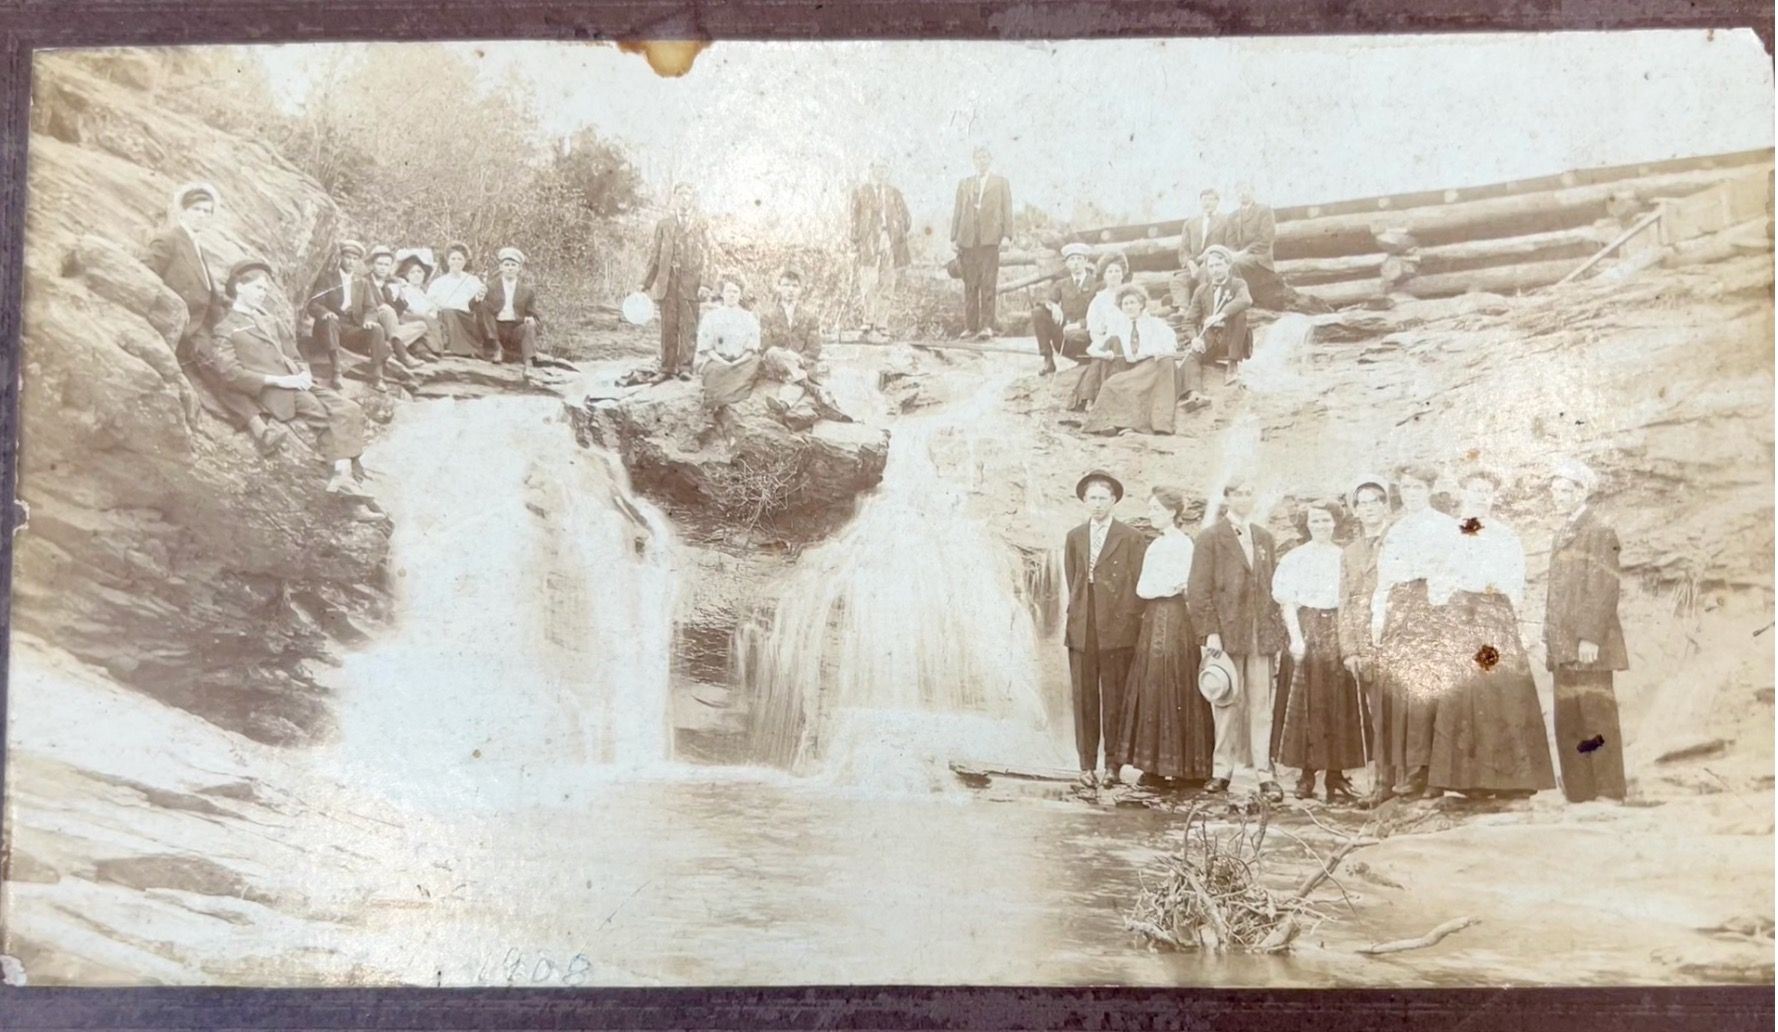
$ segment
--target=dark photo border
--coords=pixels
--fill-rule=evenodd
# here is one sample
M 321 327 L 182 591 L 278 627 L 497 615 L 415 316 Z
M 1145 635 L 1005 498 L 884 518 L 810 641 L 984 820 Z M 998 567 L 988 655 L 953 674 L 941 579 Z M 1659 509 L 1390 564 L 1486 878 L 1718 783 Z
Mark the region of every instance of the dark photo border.
M 427 0 L 0 0 L 0 74 L 5 102 L 0 138 L 0 426 L 0 573 L 10 587 L 26 150 L 32 51 L 56 47 L 434 39 L 1021 39 L 1718 28 L 1752 28 L 1772 54 L 1774 9 L 1769 0 L 1211 0 L 1095 2 L 1084 0 L 597 0 Z M 1773 988 L 1755 987 L 1387 990 L 1306 990 L 860 987 L 732 989 L 421 989 L 0 988 L 0 1029 L 503 1029 L 629 1028 L 840 1029 L 1408 1029 L 1720 1030 L 1773 1028 Z M 0 620 L 9 628 L 10 592 L 0 596 Z

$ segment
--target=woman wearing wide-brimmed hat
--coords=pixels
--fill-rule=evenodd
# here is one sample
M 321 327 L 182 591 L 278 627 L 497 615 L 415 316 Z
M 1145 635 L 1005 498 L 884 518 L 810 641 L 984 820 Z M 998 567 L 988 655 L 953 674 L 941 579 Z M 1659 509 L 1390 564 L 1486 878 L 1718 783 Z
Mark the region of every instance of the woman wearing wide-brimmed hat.
M 483 354 L 485 349 L 478 309 L 488 292 L 488 287 L 479 277 L 467 271 L 471 253 L 467 244 L 452 241 L 445 249 L 445 271 L 433 278 L 427 287 L 427 295 L 436 309 L 441 332 L 440 345 L 447 354 L 477 357 Z
M 1322 500 L 1309 504 L 1304 511 L 1308 540 L 1283 555 L 1273 576 L 1272 595 L 1279 606 L 1288 635 L 1292 674 L 1282 691 L 1287 692 L 1278 761 L 1300 771 L 1295 795 L 1303 800 L 1313 796 L 1317 771 L 1323 772 L 1327 802 L 1354 801 L 1345 770 L 1364 767 L 1363 708 L 1354 679 L 1341 660 L 1339 633 L 1342 549 L 1333 540 L 1343 514 L 1337 502 Z
M 1118 290 L 1119 313 L 1107 342 L 1116 348 L 1116 355 L 1083 428 L 1086 432 L 1104 434 L 1136 432 L 1158 434 L 1173 433 L 1178 392 L 1177 340 L 1173 330 L 1165 321 L 1146 312 L 1150 298 L 1143 288 L 1132 283 Z
M 1213 774 L 1214 722 L 1211 706 L 1199 688 L 1199 651 L 1185 596 L 1193 559 L 1193 542 L 1184 529 L 1185 497 L 1177 489 L 1158 487 L 1151 492 L 1147 516 L 1160 535 L 1147 546 L 1136 591 L 1143 602 L 1140 629 L 1126 686 L 1117 764 L 1128 764 L 1143 772 L 1143 783 L 1153 787 L 1206 780 Z
M 1105 342 L 1114 331 L 1115 324 L 1120 315 L 1117 300 L 1118 291 L 1124 286 L 1129 274 L 1128 260 L 1122 255 L 1113 253 L 1100 260 L 1099 276 L 1102 287 L 1088 305 L 1086 317 L 1088 343 L 1083 355 L 1087 363 L 1080 371 L 1068 403 L 1070 412 L 1085 412 L 1091 407 L 1118 357 L 1115 348 Z
M 439 309 L 425 288 L 435 268 L 430 248 L 412 248 L 398 251 L 393 286 L 400 303 L 397 308 L 401 333 L 412 336 L 407 342 L 416 356 L 428 361 L 435 361 L 442 350 L 442 327 L 438 317 Z M 418 326 L 417 332 L 410 328 Z

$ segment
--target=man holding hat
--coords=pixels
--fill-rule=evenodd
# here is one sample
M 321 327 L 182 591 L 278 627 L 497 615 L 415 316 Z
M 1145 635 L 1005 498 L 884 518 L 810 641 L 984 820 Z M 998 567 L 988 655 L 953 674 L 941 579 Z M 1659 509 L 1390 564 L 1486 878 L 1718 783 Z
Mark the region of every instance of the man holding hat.
M 1093 470 L 1077 482 L 1077 496 L 1087 507 L 1089 519 L 1066 536 L 1064 569 L 1068 588 L 1066 642 L 1069 653 L 1077 750 L 1083 785 L 1116 783 L 1119 772 L 1110 758 L 1124 755 L 1119 739 L 1122 733 L 1125 685 L 1140 631 L 1141 601 L 1136 589 L 1147 544 L 1137 532 L 1110 515 L 1124 492 L 1121 482 L 1104 470 Z M 1102 734 L 1108 763 L 1101 769 L 1099 761 Z
M 1032 308 L 1033 328 L 1044 363 L 1043 374 L 1056 372 L 1055 354 L 1063 354 L 1079 363 L 1085 363 L 1084 353 L 1091 340 L 1086 325 L 1087 311 L 1097 291 L 1097 281 L 1090 271 L 1091 249 L 1085 243 L 1073 242 L 1061 248 L 1066 274 L 1051 285 L 1046 301 Z
M 1371 809 L 1392 797 L 1397 774 L 1389 760 L 1387 702 L 1375 661 L 1376 648 L 1370 629 L 1371 606 L 1378 582 L 1377 563 L 1390 514 L 1387 479 L 1369 474 L 1358 479 L 1349 496 L 1349 505 L 1359 524 L 1359 533 L 1342 550 L 1338 620 L 1341 661 L 1360 686 L 1368 721 L 1370 753 L 1374 776 L 1372 793 L 1359 804 Z
M 335 393 L 317 390 L 309 370 L 263 309 L 273 287 L 270 264 L 256 258 L 239 261 L 230 269 L 224 288 L 232 308 L 219 322 L 211 339 L 214 364 L 230 389 L 253 400 L 264 414 L 282 423 L 301 422 L 313 429 L 317 447 L 333 468 L 326 490 L 332 494 L 365 497 L 354 476 L 354 464 L 364 449 L 362 415 L 355 405 Z
M 1622 738 L 1612 672 L 1628 668 L 1627 652 L 1618 614 L 1620 583 L 1619 539 L 1587 502 L 1598 484 L 1595 471 L 1572 457 L 1557 464 L 1549 481 L 1554 508 L 1565 520 L 1553 536 L 1545 620 L 1546 665 L 1553 672 L 1555 735 L 1565 797 L 1574 803 L 1599 798 L 1624 800 L 1626 791 Z
M 657 303 L 661 328 L 660 378 L 690 380 L 701 296 L 707 292 L 703 281 L 709 244 L 706 227 L 695 211 L 695 193 L 690 183 L 679 183 L 672 191 L 672 210 L 656 224 L 649 262 L 640 287 Z
M 1224 488 L 1222 517 L 1198 536 L 1187 592 L 1192 621 L 1203 646 L 1214 656 L 1226 653 L 1239 675 L 1239 685 L 1231 704 L 1212 707 L 1216 729 L 1215 776 L 1206 786 L 1207 792 L 1224 792 L 1238 769 L 1251 766 L 1259 779 L 1261 796 L 1272 802 L 1281 802 L 1284 794 L 1273 778 L 1271 743 L 1274 718 L 1275 658 L 1287 639 L 1282 615 L 1271 589 L 1277 554 L 1272 537 L 1265 529 L 1251 521 L 1255 490 L 1242 477 L 1234 477 Z
M 385 328 L 377 316 L 382 298 L 368 276 L 357 269 L 365 253 L 364 245 L 352 240 L 343 240 L 338 244 L 338 268 L 324 270 L 310 287 L 306 310 L 313 320 L 312 342 L 328 356 L 330 372 L 328 386 L 335 390 L 341 389 L 343 368 L 342 347 L 369 354 L 368 381 L 373 390 L 385 390 L 385 367 L 391 353 Z
M 509 246 L 497 251 L 498 274 L 490 282 L 484 305 L 485 335 L 492 345 L 494 362 L 510 361 L 510 355 L 516 353 L 522 379 L 528 379 L 536 348 L 536 339 L 541 321 L 534 290 L 529 279 L 520 275 L 526 256 L 518 248 Z

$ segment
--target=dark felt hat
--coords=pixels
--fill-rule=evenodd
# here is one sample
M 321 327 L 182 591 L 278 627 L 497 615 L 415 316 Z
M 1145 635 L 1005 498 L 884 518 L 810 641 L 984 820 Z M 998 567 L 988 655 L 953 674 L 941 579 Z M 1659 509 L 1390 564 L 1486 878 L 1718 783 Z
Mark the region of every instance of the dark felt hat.
M 1124 488 L 1120 481 L 1108 472 L 1101 469 L 1095 469 L 1084 476 L 1078 481 L 1076 490 L 1077 498 L 1084 500 L 1085 491 L 1092 482 L 1097 481 L 1104 482 L 1111 490 L 1116 500 L 1121 501 L 1124 495 Z
M 225 294 L 231 298 L 235 296 L 237 282 L 248 273 L 255 270 L 262 270 L 269 276 L 273 276 L 273 269 L 265 260 L 254 258 L 247 258 L 236 262 L 230 267 L 225 282 Z

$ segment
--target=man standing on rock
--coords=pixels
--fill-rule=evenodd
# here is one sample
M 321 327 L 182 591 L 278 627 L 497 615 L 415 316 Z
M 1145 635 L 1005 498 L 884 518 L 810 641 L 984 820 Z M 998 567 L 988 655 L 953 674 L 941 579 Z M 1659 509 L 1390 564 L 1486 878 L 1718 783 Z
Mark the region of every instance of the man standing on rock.
M 1620 584 L 1619 542 L 1616 533 L 1587 504 L 1598 482 L 1593 469 L 1571 458 L 1557 465 L 1549 483 L 1556 512 L 1565 517 L 1552 542 L 1544 635 L 1547 667 L 1553 672 L 1555 737 L 1565 797 L 1573 803 L 1602 798 L 1623 801 L 1626 791 L 1622 736 L 1614 688 L 1614 671 L 1628 669 L 1627 652 L 1618 615 Z
M 1181 238 L 1178 254 L 1179 272 L 1169 281 L 1175 308 L 1184 308 L 1190 301 L 1204 277 L 1202 265 L 1204 254 L 1210 247 L 1227 244 L 1227 219 L 1217 213 L 1220 199 L 1217 191 L 1211 187 L 1200 191 L 1201 214 L 1186 219 L 1182 227 Z
M 974 151 L 975 174 L 960 181 L 956 193 L 950 238 L 957 250 L 964 288 L 964 327 L 958 339 L 990 340 L 994 337 L 1000 245 L 1010 234 L 1012 215 L 1009 184 L 1004 177 L 990 173 L 992 156 L 986 147 L 979 147 Z
M 367 497 L 355 478 L 355 465 L 364 448 L 363 417 L 357 406 L 336 393 L 317 389 L 309 369 L 264 312 L 264 304 L 272 289 L 271 268 L 265 261 L 250 259 L 237 262 L 229 271 L 224 290 L 232 308 L 218 323 L 210 342 L 215 351 L 214 361 L 230 389 L 253 400 L 265 414 L 282 423 L 301 422 L 313 430 L 317 447 L 333 468 L 326 492 L 361 499 Z
M 386 391 L 384 377 L 386 363 L 391 353 L 386 332 L 377 315 L 381 298 L 367 275 L 359 271 L 358 264 L 365 252 L 362 244 L 352 240 L 343 240 L 338 244 L 338 268 L 324 270 L 311 286 L 306 308 L 313 320 L 312 341 L 328 356 L 330 372 L 328 386 L 335 391 L 341 389 L 343 368 L 342 346 L 367 353 L 370 359 L 368 379 L 372 390 Z
M 1082 786 L 1116 784 L 1119 773 L 1111 758 L 1125 755 L 1121 745 L 1125 684 L 1139 634 L 1142 602 L 1136 591 L 1146 544 L 1136 531 L 1112 517 L 1112 510 L 1124 493 L 1121 482 L 1104 470 L 1094 470 L 1077 482 L 1077 496 L 1087 507 L 1089 519 L 1069 532 L 1065 541 L 1064 570 L 1068 591 L 1066 642 L 1069 654 L 1077 751 Z M 1100 766 L 1101 737 L 1107 764 Z
M 1276 556 L 1273 538 L 1264 528 L 1251 522 L 1255 490 L 1238 475 L 1223 488 L 1223 516 L 1198 536 L 1187 590 L 1189 611 L 1204 648 L 1214 655 L 1226 651 L 1240 680 L 1230 705 L 1214 707 L 1215 733 L 1215 777 L 1205 786 L 1208 793 L 1226 792 L 1237 769 L 1250 766 L 1259 778 L 1261 795 L 1270 802 L 1282 802 L 1283 792 L 1274 780 L 1271 747 L 1274 701 L 1275 658 L 1285 643 L 1286 633 L 1280 608 L 1273 598 L 1272 585 Z
M 909 265 L 911 260 L 907 239 L 912 220 L 901 191 L 888 182 L 888 163 L 878 158 L 871 165 L 870 180 L 855 189 L 852 206 L 852 240 L 857 263 L 863 310 L 863 332 L 867 340 L 883 342 L 888 341 L 888 301 L 895 291 L 901 271 Z
M 656 223 L 649 262 L 641 286 L 657 304 L 661 328 L 661 355 L 659 379 L 690 380 L 701 297 L 708 293 L 703 282 L 709 246 L 706 226 L 695 210 L 695 192 L 689 183 L 679 183 L 672 193 L 672 211 Z

